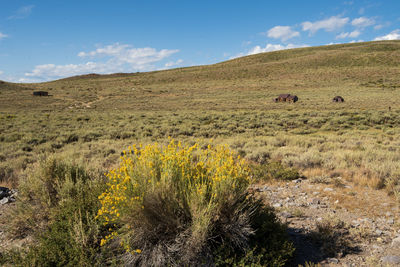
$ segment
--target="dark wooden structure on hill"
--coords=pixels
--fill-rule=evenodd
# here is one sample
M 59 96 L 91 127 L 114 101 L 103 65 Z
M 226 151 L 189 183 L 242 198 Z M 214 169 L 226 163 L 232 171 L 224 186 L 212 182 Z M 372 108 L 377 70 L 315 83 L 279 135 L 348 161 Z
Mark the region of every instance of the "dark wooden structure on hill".
M 333 102 L 344 102 L 344 98 L 340 96 L 336 96 L 333 98 Z
M 287 102 L 291 102 L 294 103 L 298 101 L 298 97 L 295 95 L 289 95 L 287 99 Z
M 298 101 L 298 97 L 295 95 L 285 94 L 281 94 L 276 98 L 275 97 L 274 102 L 293 102 L 293 103 Z
M 48 92 L 44 91 L 34 91 L 33 94 L 33 96 L 49 96 Z

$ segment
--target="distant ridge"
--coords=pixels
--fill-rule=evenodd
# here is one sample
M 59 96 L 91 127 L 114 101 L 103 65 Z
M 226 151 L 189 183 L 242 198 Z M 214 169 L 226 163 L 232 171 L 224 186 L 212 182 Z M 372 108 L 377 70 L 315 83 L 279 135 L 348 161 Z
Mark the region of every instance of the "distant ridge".
M 175 70 L 181 70 L 182 72 L 189 71 L 203 70 L 208 68 L 212 69 L 213 67 L 226 66 L 237 67 L 236 65 L 240 64 L 243 67 L 256 64 L 265 63 L 280 62 L 287 61 L 288 64 L 291 61 L 297 61 L 302 59 L 306 60 L 310 59 L 311 60 L 317 61 L 313 54 L 320 54 L 319 63 L 324 60 L 323 56 L 329 57 L 340 53 L 340 57 L 347 57 L 354 59 L 354 52 L 358 53 L 383 52 L 395 52 L 400 50 L 400 40 L 394 40 L 392 41 L 377 41 L 327 45 L 310 47 L 296 48 L 275 51 L 267 52 L 244 56 L 213 64 L 188 67 L 182 67 L 174 69 L 162 70 L 146 72 L 124 73 L 102 74 L 93 73 L 74 76 L 61 79 L 59 80 L 70 79 L 92 79 L 108 77 L 123 77 L 159 73 L 171 72 Z M 339 59 L 335 62 L 331 60 L 329 63 L 338 64 L 341 66 L 351 62 L 349 60 L 340 62 Z M 385 64 L 399 64 L 400 57 L 396 57 Z M 362 63 L 359 59 L 358 63 Z

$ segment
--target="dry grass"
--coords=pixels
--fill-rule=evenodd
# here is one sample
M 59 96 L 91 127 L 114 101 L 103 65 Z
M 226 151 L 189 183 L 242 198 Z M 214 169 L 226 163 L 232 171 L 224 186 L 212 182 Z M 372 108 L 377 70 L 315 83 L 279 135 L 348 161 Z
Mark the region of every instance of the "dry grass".
M 144 73 L 103 75 L 87 75 L 39 84 L 20 84 L 0 83 L 0 184 L 14 186 L 29 165 L 37 161 L 41 155 L 58 154 L 84 159 L 97 167 L 106 169 L 114 165 L 122 149 L 133 143 L 165 142 L 168 135 L 184 141 L 208 144 L 212 138 L 214 143 L 227 143 L 247 159 L 261 163 L 280 161 L 285 165 L 299 169 L 308 177 L 307 172 L 320 169 L 323 174 L 339 172 L 343 178 L 376 188 L 388 185 L 390 191 L 397 190 L 397 181 L 400 177 L 400 160 L 398 150 L 400 131 L 400 106 L 397 100 L 400 96 L 400 71 L 396 63 L 400 58 L 400 41 L 387 41 L 305 48 L 254 55 L 213 65 Z M 283 91 L 299 95 L 300 101 L 294 104 L 273 103 L 272 98 Z M 50 91 L 51 97 L 33 97 L 31 92 L 35 89 Z M 331 98 L 336 95 L 343 95 L 345 103 L 332 103 Z

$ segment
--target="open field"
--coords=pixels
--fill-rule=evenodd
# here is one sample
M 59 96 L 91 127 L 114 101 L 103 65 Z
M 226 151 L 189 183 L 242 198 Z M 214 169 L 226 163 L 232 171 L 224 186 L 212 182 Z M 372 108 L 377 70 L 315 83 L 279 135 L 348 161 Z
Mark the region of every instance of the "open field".
M 102 168 L 111 166 L 118 159 L 120 151 L 132 143 L 164 141 L 170 136 L 190 143 L 194 141 L 226 143 L 250 160 L 261 162 L 277 160 L 310 173 L 312 169 L 330 173 L 338 172 L 350 179 L 355 179 L 380 188 L 386 184 L 393 186 L 400 177 L 398 154 L 400 100 L 400 41 L 389 41 L 338 45 L 297 49 L 260 54 L 236 59 L 218 64 L 145 73 L 79 76 L 41 84 L 0 84 L 0 179 L 3 184 L 15 183 L 26 167 L 43 155 L 66 153 L 90 162 Z M 297 94 L 300 100 L 296 104 L 273 103 L 272 99 L 279 93 Z M 32 89 L 48 90 L 51 97 L 32 97 Z M 345 103 L 332 103 L 332 98 L 338 94 L 345 98 Z

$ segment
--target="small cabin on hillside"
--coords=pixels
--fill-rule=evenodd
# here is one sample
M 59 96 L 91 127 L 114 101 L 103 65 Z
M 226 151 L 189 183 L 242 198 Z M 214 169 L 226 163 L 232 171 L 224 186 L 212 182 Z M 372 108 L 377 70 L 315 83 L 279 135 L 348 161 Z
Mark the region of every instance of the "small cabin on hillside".
M 274 102 L 293 102 L 293 103 L 298 101 L 298 97 L 294 95 L 286 94 L 281 94 L 276 98 L 275 97 Z
M 286 102 L 288 97 L 291 95 L 289 94 L 281 94 L 276 98 L 273 100 L 276 102 Z
M 295 95 L 290 95 L 289 97 L 288 95 L 287 102 L 291 102 L 294 103 L 298 101 L 298 97 Z
M 33 94 L 33 96 L 48 96 L 48 92 L 44 91 L 34 91 Z
M 336 96 L 333 98 L 333 102 L 344 102 L 344 98 L 340 96 Z

